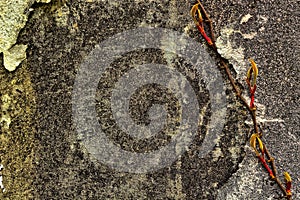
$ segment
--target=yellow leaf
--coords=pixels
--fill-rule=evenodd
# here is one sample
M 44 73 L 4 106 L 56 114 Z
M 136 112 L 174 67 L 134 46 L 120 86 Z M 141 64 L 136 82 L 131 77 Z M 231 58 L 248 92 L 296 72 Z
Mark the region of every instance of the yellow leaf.
M 284 172 L 284 175 L 287 182 L 291 182 L 292 181 L 290 176 L 288 172 Z
M 200 21 L 201 24 L 203 20 L 202 17 L 201 13 L 199 9 L 199 3 L 198 3 L 194 5 L 191 10 L 190 13 L 193 19 L 197 26 L 198 25 Z M 199 17 L 198 21 L 197 18 L 196 14 L 198 14 L 198 19 Z
M 191 15 L 193 19 L 196 24 L 198 23 L 196 19 L 196 13 L 198 9 L 198 4 L 195 4 L 192 8 L 190 12 Z
M 250 140 L 250 145 L 254 150 L 257 156 L 259 156 L 259 152 L 257 151 L 256 144 L 256 139 L 258 138 L 258 134 L 252 134 Z
M 258 68 L 254 60 L 250 58 L 249 60 L 251 64 L 251 68 L 253 73 L 253 85 L 256 85 L 256 81 L 258 74 Z M 248 78 L 248 74 L 247 72 L 247 76 Z M 249 70 L 248 71 L 249 73 Z M 251 78 L 251 75 L 250 76 Z
M 252 68 L 253 67 L 250 67 L 247 72 L 247 78 L 249 82 L 251 78 Z
M 256 148 L 256 139 L 257 135 L 256 134 L 252 134 L 250 140 L 250 146 L 254 148 Z
M 264 148 L 262 140 L 257 136 L 258 137 L 256 137 L 259 143 L 259 147 L 262 152 L 264 152 Z

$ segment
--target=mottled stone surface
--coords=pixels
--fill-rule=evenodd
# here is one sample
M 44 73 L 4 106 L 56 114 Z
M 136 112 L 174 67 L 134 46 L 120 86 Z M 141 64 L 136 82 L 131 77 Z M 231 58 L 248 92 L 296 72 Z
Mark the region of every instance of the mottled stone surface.
M 119 172 L 92 158 L 79 139 L 72 120 L 72 96 L 74 81 L 81 65 L 96 45 L 114 35 L 134 28 L 147 26 L 167 28 L 186 34 L 200 43 L 204 43 L 197 32 L 189 15 L 189 11 L 194 1 L 108 1 L 92 0 L 60 1 L 53 0 L 49 3 L 35 3 L 24 28 L 18 36 L 17 44 L 27 44 L 27 58 L 13 73 L 9 72 L 1 66 L 0 74 L 1 78 L 1 158 L 4 192 L 0 194 L 0 199 L 171 199 L 272 199 L 281 195 L 279 189 L 273 185 L 254 157 L 254 153 L 248 147 L 249 127 L 247 123 L 247 112 L 236 99 L 228 82 L 224 81 L 227 102 L 226 123 L 213 150 L 203 158 L 199 154 L 201 145 L 209 128 L 212 114 L 210 108 L 211 100 L 203 79 L 190 64 L 179 56 L 157 49 L 142 49 L 125 54 L 113 62 L 111 69 L 107 70 L 99 83 L 95 99 L 97 104 L 96 109 L 99 121 L 108 137 L 126 151 L 137 152 L 153 151 L 159 146 L 167 144 L 172 136 L 170 130 L 176 129 L 179 112 L 178 101 L 167 89 L 154 84 L 147 85 L 139 90 L 133 95 L 130 105 L 130 115 L 137 124 L 149 124 L 149 108 L 155 104 L 166 105 L 170 122 L 168 129 L 150 140 L 136 141 L 117 128 L 111 113 L 109 99 L 112 89 L 119 78 L 136 65 L 150 63 L 170 65 L 186 76 L 196 92 L 203 119 L 196 136 L 186 152 L 179 157 L 173 164 L 157 171 L 141 174 Z M 203 2 L 214 21 L 217 36 L 228 37 L 226 43 L 222 43 L 225 55 L 228 43 L 231 50 L 240 50 L 245 58 L 243 63 L 233 55 L 229 57 L 238 78 L 242 78 L 242 73 L 247 67 L 247 57 L 254 57 L 260 69 L 260 76 L 258 80 L 257 102 L 259 115 L 269 148 L 274 155 L 281 173 L 285 170 L 290 172 L 295 183 L 299 185 L 299 111 L 299 55 L 299 14 L 299 5 L 292 1 L 288 4 L 278 1 L 207 1 Z M 295 188 L 295 198 L 299 197 L 300 189 Z M 228 30 L 230 34 L 220 35 Z M 165 45 L 162 37 L 162 47 Z

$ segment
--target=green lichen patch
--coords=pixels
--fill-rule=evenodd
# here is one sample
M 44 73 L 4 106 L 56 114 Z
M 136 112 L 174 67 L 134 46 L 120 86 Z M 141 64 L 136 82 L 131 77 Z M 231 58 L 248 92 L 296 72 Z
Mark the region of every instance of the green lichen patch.
M 17 40 L 20 30 L 24 27 L 26 23 L 28 18 L 28 14 L 32 11 L 30 7 L 34 2 L 41 3 L 50 3 L 52 0 L 22 0 L 18 1 L 7 0 L 3 1 L 0 1 L 0 53 L 3 52 L 4 56 L 4 67 L 10 71 L 14 71 L 19 64 L 26 58 L 26 49 L 25 45 L 18 45 L 14 46 Z
M 5 67 L 10 71 L 14 70 L 20 63 L 24 58 L 24 56 L 20 56 L 20 54 L 24 54 L 24 46 L 18 46 L 12 49 L 11 49 L 16 42 L 18 35 L 20 30 L 25 26 L 29 12 L 30 5 L 34 2 L 31 0 L 23 0 L 21 1 L 0 1 L 0 28 L 1 26 L 0 33 L 0 52 L 4 52 L 4 60 L 6 60 Z M 14 54 L 16 49 L 23 50 L 16 55 L 12 55 L 12 51 Z
M 26 53 L 27 45 L 15 45 L 7 51 L 4 51 L 4 65 L 6 69 L 10 71 L 14 71 L 19 64 L 26 58 Z

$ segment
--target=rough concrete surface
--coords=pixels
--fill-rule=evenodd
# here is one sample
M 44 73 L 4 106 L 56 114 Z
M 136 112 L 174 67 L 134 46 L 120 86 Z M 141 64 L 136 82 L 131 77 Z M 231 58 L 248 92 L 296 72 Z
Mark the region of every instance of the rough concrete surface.
M 200 155 L 202 143 L 212 125 L 211 99 L 205 83 L 195 68 L 180 56 L 158 49 L 141 49 L 127 53 L 117 58 L 105 72 L 98 83 L 95 99 L 97 116 L 103 130 L 116 145 L 129 152 L 150 152 L 168 143 L 174 135 L 172 131 L 177 129 L 180 112 L 179 100 L 167 89 L 156 84 L 148 84 L 133 94 L 130 103 L 130 115 L 137 124 L 149 124 L 149 120 L 158 116 L 149 116 L 149 110 L 155 104 L 165 105 L 168 116 L 169 123 L 162 132 L 151 138 L 136 141 L 119 128 L 114 120 L 109 101 L 114 87 L 119 78 L 138 65 L 150 63 L 169 65 L 180 72 L 186 77 L 196 93 L 202 119 L 196 135 L 185 152 L 170 165 L 153 172 L 143 173 L 120 172 L 93 158 L 76 132 L 76 126 L 73 122 L 72 99 L 74 83 L 80 67 L 94 48 L 102 42 L 119 33 L 141 27 L 157 27 L 170 29 L 185 34 L 207 49 L 206 45 L 199 35 L 189 14 L 190 9 L 195 1 L 164 1 L 148 0 L 144 1 L 58 0 L 33 2 L 24 0 L 24 12 L 31 10 L 23 15 L 26 24 L 20 27 L 15 24 L 5 29 L 4 33 L 11 30 L 18 40 L 8 40 L 5 48 L 1 46 L 0 89 L 1 106 L 0 159 L 0 199 L 229 199 L 281 199 L 282 194 L 277 185 L 273 184 L 248 145 L 251 121 L 246 110 L 236 98 L 224 72 L 221 72 L 224 80 L 227 105 L 226 122 L 216 141 L 213 149 L 204 157 Z M 275 159 L 281 178 L 284 171 L 290 172 L 293 180 L 293 199 L 300 199 L 300 172 L 299 92 L 299 24 L 300 8 L 298 0 L 286 1 L 273 0 L 267 1 L 212 0 L 203 2 L 213 21 L 220 53 L 229 60 L 236 78 L 243 84 L 243 77 L 249 65 L 248 57 L 254 58 L 259 68 L 258 88 L 256 94 L 256 102 L 259 122 L 264 135 L 264 140 Z M 16 70 L 11 72 L 5 69 L 5 56 L 12 46 L 27 45 L 26 57 Z M 161 43 L 162 50 L 168 40 L 162 36 Z M 9 9 L 0 9 L 0 16 Z M 7 37 L 0 35 L 0 42 Z M 213 62 L 218 63 L 217 59 L 213 57 Z M 4 5 L 14 7 L 13 3 Z

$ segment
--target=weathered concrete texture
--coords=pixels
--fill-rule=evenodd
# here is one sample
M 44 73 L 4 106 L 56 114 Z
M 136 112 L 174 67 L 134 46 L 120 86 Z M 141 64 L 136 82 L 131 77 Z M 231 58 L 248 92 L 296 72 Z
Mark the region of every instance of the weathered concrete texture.
M 169 64 L 186 76 L 197 93 L 197 99 L 201 108 L 206 108 L 204 118 L 196 137 L 187 151 L 170 166 L 155 172 L 144 174 L 133 174 L 116 171 L 99 162 L 94 161 L 78 139 L 72 119 L 72 94 L 74 81 L 80 65 L 97 44 L 118 33 L 138 27 L 147 26 L 167 28 L 186 33 L 202 42 L 189 15 L 192 1 L 114 1 L 78 0 L 76 1 L 53 1 L 48 4 L 39 3 L 33 5 L 34 12 L 31 13 L 25 27 L 20 33 L 17 44 L 28 44 L 26 61 L 13 73 L 9 73 L 2 68 L 1 76 L 5 77 L 1 89 L 2 99 L 8 96 L 14 104 L 13 111 L 21 110 L 17 118 L 11 117 L 10 126 L 7 130 L 4 123 L 1 135 L 1 162 L 4 166 L 3 175 L 3 183 L 7 190 L 0 197 L 8 199 L 180 199 L 266 199 L 279 196 L 278 187 L 270 185 L 267 175 L 257 163 L 249 149 L 244 147 L 248 141 L 247 113 L 236 99 L 228 82 L 225 81 L 227 101 L 227 121 L 214 149 L 207 157 L 201 158 L 199 150 L 208 129 L 211 115 L 209 93 L 206 89 L 201 77 L 187 61 L 175 55 L 171 55 L 161 50 L 147 49 L 131 52 L 117 59 L 99 82 L 96 100 L 99 120 L 110 139 L 127 151 L 150 151 L 169 142 L 170 134 L 159 134 L 150 140 L 135 141 L 117 129 L 112 117 L 108 100 L 112 89 L 118 78 L 135 65 L 147 63 Z M 289 170 L 296 183 L 299 183 L 299 163 L 299 118 L 298 105 L 299 59 L 294 52 L 299 50 L 298 26 L 297 22 L 299 6 L 295 3 L 285 4 L 279 1 L 203 1 L 215 22 L 217 37 L 222 29 L 230 27 L 233 34 L 227 37 L 232 49 L 242 49 L 245 57 L 254 57 L 260 67 L 260 75 L 257 101 L 266 107 L 265 113 L 258 107 L 262 121 L 269 119 L 283 119 L 284 123 L 278 121 L 274 123 L 266 122 L 263 128 L 268 145 L 278 161 L 279 170 Z M 137 123 L 147 124 L 149 120 L 147 112 L 153 103 L 166 104 L 171 120 L 176 121 L 178 115 L 177 100 L 165 89 L 153 84 L 140 89 L 134 96 L 131 102 L 131 115 Z M 21 80 L 21 97 L 16 95 L 12 89 L 19 85 L 8 80 Z M 233 61 L 237 77 L 241 77 L 242 68 L 248 61 L 239 64 Z M 26 148 L 16 148 L 19 140 L 23 142 Z M 1 110 L 2 116 L 7 116 L 5 105 Z M 253 17 L 244 18 L 249 12 Z M 260 188 L 262 193 L 253 195 Z M 297 187 L 294 192 L 300 194 Z
M 0 71 L 1 110 L 0 119 L 1 126 L 0 139 L 0 162 L 3 167 L 1 171 L 1 175 L 3 178 L 2 184 L 4 188 L 1 188 L 0 199 L 26 199 L 33 198 L 33 190 L 32 183 L 35 178 L 34 167 L 35 162 L 34 153 L 38 143 L 34 138 L 35 131 L 33 123 L 33 114 L 35 111 L 35 97 L 32 86 L 30 75 L 28 72 L 26 63 L 23 63 L 19 70 L 12 74 L 8 74 L 6 70 L 2 65 Z

